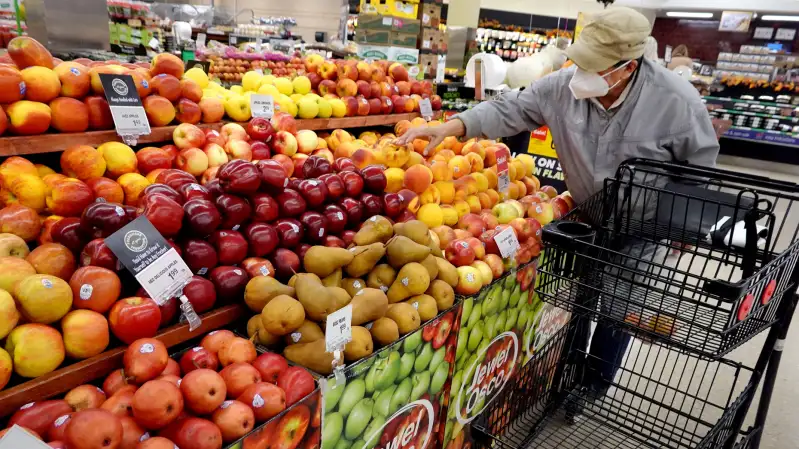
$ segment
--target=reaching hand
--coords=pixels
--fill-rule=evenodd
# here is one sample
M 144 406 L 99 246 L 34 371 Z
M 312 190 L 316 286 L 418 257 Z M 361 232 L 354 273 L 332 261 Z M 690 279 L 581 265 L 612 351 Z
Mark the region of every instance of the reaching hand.
M 394 141 L 394 145 L 401 146 L 411 143 L 414 139 L 421 138 L 428 138 L 431 140 L 423 152 L 423 156 L 427 156 L 447 137 L 453 136 L 458 137 L 463 136 L 466 130 L 462 121 L 458 119 L 453 119 L 441 125 L 432 127 L 428 125 L 426 126 L 412 128 Z

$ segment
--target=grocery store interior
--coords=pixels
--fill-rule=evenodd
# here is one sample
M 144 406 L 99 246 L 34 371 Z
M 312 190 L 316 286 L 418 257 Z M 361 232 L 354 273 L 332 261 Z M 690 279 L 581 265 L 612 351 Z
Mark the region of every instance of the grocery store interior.
M 559 0 L 0 0 L 0 449 L 721 449 L 781 449 L 798 447 L 799 325 L 790 326 L 799 297 L 799 103 L 799 4 L 794 0 Z

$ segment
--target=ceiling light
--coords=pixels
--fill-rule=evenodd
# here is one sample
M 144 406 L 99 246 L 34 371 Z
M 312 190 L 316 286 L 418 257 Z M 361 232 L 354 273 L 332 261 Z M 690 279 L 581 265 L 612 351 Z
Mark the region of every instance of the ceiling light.
M 705 19 L 713 17 L 713 13 L 709 12 L 678 12 L 670 11 L 665 14 L 669 17 L 682 18 L 703 18 Z
M 795 21 L 799 22 L 799 16 L 776 15 L 763 15 L 760 20 L 769 21 Z

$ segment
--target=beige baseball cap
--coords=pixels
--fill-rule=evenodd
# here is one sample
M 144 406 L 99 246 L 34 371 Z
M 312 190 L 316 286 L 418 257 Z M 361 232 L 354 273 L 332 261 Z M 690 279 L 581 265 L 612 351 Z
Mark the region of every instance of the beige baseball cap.
M 576 42 L 566 50 L 566 54 L 579 68 L 591 72 L 597 72 L 605 70 L 622 61 L 636 59 L 642 56 L 644 52 L 646 38 L 650 35 L 652 27 L 648 19 L 640 13 L 632 9 L 624 7 L 613 7 L 604 11 L 589 16 L 587 22 L 577 38 Z

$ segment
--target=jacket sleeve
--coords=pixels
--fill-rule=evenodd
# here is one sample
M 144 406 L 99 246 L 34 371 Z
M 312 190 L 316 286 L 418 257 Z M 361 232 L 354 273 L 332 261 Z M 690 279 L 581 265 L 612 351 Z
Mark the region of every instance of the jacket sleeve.
M 541 105 L 546 97 L 546 91 L 551 83 L 550 77 L 545 77 L 534 82 L 526 90 L 506 93 L 494 100 L 482 103 L 472 109 L 455 116 L 464 123 L 466 130 L 466 137 L 475 137 L 484 135 L 491 139 L 510 136 L 535 129 L 543 125 L 542 109 Z
M 708 113 L 705 109 L 698 110 L 694 109 L 693 115 L 690 119 L 688 130 L 675 140 L 673 151 L 676 158 L 680 161 L 686 161 L 691 164 L 712 167 L 716 166 L 716 161 L 719 151 L 719 143 L 712 123 Z

